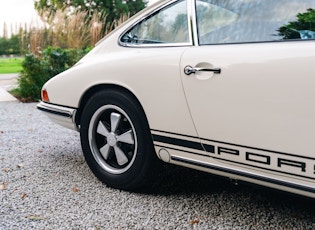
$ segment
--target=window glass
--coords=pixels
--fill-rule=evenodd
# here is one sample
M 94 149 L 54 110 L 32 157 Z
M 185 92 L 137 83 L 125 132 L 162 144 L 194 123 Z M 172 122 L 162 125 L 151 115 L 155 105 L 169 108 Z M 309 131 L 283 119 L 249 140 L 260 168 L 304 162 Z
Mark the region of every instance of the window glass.
M 121 42 L 129 44 L 149 44 L 172 43 L 185 43 L 189 42 L 188 22 L 187 15 L 187 10 L 186 1 L 182 0 L 184 1 L 179 1 L 159 11 L 148 18 L 142 21 L 121 37 Z
M 196 6 L 197 24 L 199 41 L 201 45 L 214 44 L 252 42 L 270 41 L 281 40 L 296 39 L 300 40 L 307 39 L 315 39 L 315 0 L 261 0 L 224 0 L 196 0 Z

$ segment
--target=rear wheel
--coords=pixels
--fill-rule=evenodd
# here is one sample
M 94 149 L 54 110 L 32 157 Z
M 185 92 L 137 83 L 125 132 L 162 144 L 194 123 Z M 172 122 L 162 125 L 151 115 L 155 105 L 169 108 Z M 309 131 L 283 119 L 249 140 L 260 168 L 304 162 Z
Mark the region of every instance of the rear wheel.
M 100 92 L 91 97 L 85 107 L 82 115 L 80 135 L 83 152 L 86 160 L 93 173 L 102 181 L 109 186 L 116 188 L 130 190 L 138 189 L 146 184 L 151 176 L 157 163 L 157 158 L 155 154 L 149 129 L 145 116 L 138 102 L 131 96 L 123 92 L 112 90 Z

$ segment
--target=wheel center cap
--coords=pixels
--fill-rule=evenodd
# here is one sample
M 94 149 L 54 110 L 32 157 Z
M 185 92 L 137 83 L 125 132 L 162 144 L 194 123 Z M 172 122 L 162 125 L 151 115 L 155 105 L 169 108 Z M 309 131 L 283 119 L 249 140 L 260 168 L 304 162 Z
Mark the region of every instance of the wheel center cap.
M 112 147 L 116 145 L 117 141 L 116 136 L 114 133 L 110 133 L 107 137 L 107 142 L 111 147 L 112 145 Z

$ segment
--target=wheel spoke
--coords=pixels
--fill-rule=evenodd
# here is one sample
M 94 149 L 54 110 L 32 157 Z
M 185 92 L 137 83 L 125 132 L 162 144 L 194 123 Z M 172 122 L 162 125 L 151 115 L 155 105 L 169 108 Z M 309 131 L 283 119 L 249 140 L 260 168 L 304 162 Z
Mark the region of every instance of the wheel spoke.
M 132 130 L 130 130 L 117 137 L 117 141 L 120 142 L 126 143 L 129 144 L 134 144 L 134 138 Z
M 100 149 L 101 155 L 105 158 L 103 159 L 107 160 L 110 152 L 110 146 L 111 145 L 107 144 Z
M 111 113 L 110 117 L 111 121 L 111 132 L 115 133 L 120 121 L 121 117 L 121 115 L 117 113 L 113 113 L 115 112 Z
M 115 146 L 114 147 L 115 154 L 116 156 L 117 162 L 120 166 L 126 164 L 128 161 L 128 159 L 124 153 L 119 147 Z
M 97 128 L 97 133 L 102 135 L 106 137 L 107 137 L 109 133 L 107 129 L 104 124 L 100 121 L 99 122 Z

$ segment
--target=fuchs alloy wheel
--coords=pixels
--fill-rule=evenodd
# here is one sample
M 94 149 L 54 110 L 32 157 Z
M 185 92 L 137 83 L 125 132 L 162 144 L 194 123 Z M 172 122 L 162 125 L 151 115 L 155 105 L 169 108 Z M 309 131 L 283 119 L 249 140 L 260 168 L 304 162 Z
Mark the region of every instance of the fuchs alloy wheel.
M 100 92 L 91 97 L 85 107 L 82 115 L 80 132 L 82 149 L 86 160 L 93 173 L 102 181 L 109 186 L 116 188 L 130 190 L 138 189 L 144 186 L 148 181 L 154 172 L 157 164 L 157 158 L 154 152 L 153 145 L 147 121 L 141 107 L 137 101 L 129 94 L 113 90 L 109 90 Z
M 107 171 L 113 174 L 119 174 L 123 173 L 129 169 L 133 163 L 135 159 L 137 147 L 137 138 L 135 129 L 128 115 L 120 108 L 114 105 L 104 105 L 96 111 L 90 121 L 88 132 L 89 145 L 92 151 L 93 156 L 99 165 Z

